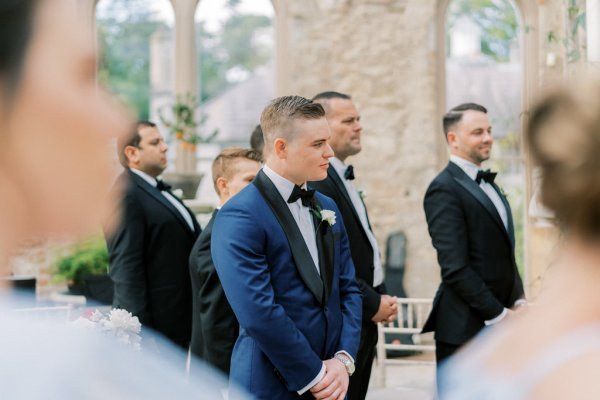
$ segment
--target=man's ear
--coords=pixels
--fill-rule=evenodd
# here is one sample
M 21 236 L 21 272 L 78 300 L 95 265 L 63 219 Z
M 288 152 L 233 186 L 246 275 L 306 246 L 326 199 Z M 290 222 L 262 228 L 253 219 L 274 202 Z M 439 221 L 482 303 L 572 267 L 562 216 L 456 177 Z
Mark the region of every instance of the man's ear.
M 287 152 L 288 144 L 286 140 L 282 138 L 276 138 L 274 142 L 274 148 L 273 150 L 277 157 L 281 159 L 285 159 L 287 156 Z
M 124 153 L 127 159 L 129 164 L 135 164 L 139 162 L 139 150 L 137 147 L 133 146 L 126 146 L 124 150 Z
M 223 177 L 219 177 L 216 181 L 216 185 L 218 189 L 219 195 L 219 196 L 228 195 L 229 193 L 228 183 L 227 179 Z
M 455 131 L 454 130 L 450 130 L 446 135 L 447 143 L 451 146 L 455 143 L 457 139 L 457 135 Z

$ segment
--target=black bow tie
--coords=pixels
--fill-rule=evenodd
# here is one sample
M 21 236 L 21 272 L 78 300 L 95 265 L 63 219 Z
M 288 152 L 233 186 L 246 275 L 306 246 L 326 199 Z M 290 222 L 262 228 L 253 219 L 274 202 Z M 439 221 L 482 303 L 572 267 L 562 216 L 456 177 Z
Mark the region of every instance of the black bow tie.
M 293 203 L 300 199 L 301 199 L 303 205 L 307 207 L 314 207 L 315 203 L 314 202 L 314 196 L 315 190 L 307 190 L 303 189 L 296 185 L 295 185 L 293 190 L 288 200 L 288 203 Z
M 480 181 L 483 180 L 488 183 L 492 184 L 497 174 L 496 172 L 491 172 L 490 169 L 486 169 L 488 170 L 479 170 L 475 179 L 475 180 L 478 184 L 482 182 Z
M 354 180 L 355 178 L 353 167 L 352 165 L 348 165 L 344 173 L 344 178 L 347 180 Z
M 160 191 L 168 191 L 173 187 L 161 180 L 157 180 L 157 183 L 156 188 Z

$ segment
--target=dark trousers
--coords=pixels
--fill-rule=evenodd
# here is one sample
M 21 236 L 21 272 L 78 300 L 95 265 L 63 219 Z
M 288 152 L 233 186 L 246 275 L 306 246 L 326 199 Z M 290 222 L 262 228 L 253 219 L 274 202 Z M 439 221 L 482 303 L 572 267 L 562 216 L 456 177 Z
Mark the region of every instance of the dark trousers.
M 347 400 L 364 400 L 368 389 L 371 373 L 374 358 L 376 351 L 377 337 L 377 325 L 372 322 L 367 322 L 362 325 L 359 349 L 355 362 L 355 372 L 350 378 Z
M 444 361 L 455 353 L 461 346 L 438 341 L 436 341 L 436 386 L 438 394 L 436 398 L 442 400 L 442 397 L 440 396 L 439 377 L 439 367 Z

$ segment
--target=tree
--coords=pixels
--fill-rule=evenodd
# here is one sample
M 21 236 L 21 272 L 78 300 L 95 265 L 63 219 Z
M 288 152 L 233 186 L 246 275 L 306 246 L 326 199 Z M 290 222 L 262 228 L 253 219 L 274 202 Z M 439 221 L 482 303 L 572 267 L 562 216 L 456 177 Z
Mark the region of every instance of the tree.
M 513 6 L 509 0 L 453 0 L 448 8 L 447 27 L 447 31 L 451 30 L 458 19 L 462 17 L 467 17 L 480 27 L 482 31 L 482 53 L 487 55 L 497 62 L 505 62 L 509 61 L 511 45 L 517 38 L 519 33 L 519 25 L 516 12 Z
M 232 71 L 237 71 L 238 75 L 246 75 L 252 73 L 259 67 L 266 64 L 271 59 L 272 49 L 270 45 L 259 40 L 260 34 L 271 27 L 272 23 L 269 17 L 262 15 L 242 14 L 237 11 L 238 0 L 228 0 L 229 16 L 216 33 L 207 32 L 202 22 L 197 24 L 197 41 L 199 45 L 199 61 L 201 88 L 200 96 L 202 101 L 209 99 L 221 92 L 233 81 L 230 76 Z
M 150 6 L 150 0 L 103 0 L 109 4 L 103 4 L 102 12 L 98 16 L 98 32 L 100 44 L 103 52 L 99 74 L 100 81 L 111 91 L 127 104 L 136 112 L 139 119 L 149 119 L 150 92 L 150 52 L 149 45 L 152 34 L 160 29 L 169 29 L 165 21 L 160 21 L 158 16 Z

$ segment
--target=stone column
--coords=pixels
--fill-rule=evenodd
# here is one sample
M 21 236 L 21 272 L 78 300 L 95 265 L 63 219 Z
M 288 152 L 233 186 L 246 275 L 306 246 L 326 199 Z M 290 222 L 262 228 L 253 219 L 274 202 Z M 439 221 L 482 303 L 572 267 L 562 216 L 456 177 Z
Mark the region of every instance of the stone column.
M 173 6 L 175 17 L 175 92 L 179 96 L 188 93 L 197 94 L 198 90 L 195 33 L 195 26 L 194 17 L 196 8 L 199 0 L 170 0 Z
M 288 90 L 288 82 L 286 72 L 289 71 L 288 65 L 289 61 L 288 50 L 288 29 L 289 25 L 288 16 L 288 6 L 286 0 L 274 0 L 272 1 L 275 12 L 275 25 L 276 47 L 275 55 L 276 77 L 276 95 L 279 96 L 287 94 Z
M 586 5 L 587 52 L 587 57 L 589 62 L 600 63 L 600 0 L 587 0 Z

